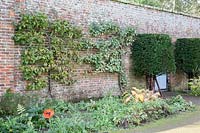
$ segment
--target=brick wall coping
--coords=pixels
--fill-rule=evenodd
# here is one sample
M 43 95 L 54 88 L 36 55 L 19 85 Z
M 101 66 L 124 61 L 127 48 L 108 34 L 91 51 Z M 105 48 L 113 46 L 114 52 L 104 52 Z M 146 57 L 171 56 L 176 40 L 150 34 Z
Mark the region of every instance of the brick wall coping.
M 139 4 L 135 3 L 131 3 L 127 1 L 115 0 L 111 0 L 111 1 L 120 3 L 125 4 L 136 6 L 142 7 L 143 8 L 147 8 L 148 9 L 161 11 L 174 14 L 180 15 L 193 18 L 198 19 L 200 19 L 200 16 L 194 15 L 189 14 L 181 12 L 171 10 L 171 11 L 166 9 L 158 8 L 160 7 L 155 7 L 147 5 Z

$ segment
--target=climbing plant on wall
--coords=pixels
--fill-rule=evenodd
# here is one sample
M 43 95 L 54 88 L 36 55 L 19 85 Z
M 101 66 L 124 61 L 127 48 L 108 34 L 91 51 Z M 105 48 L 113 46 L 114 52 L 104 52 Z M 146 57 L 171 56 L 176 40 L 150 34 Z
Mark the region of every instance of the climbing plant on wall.
M 30 90 L 36 90 L 41 89 L 47 86 L 48 80 L 52 79 L 61 83 L 69 85 L 73 83 L 73 78 L 72 65 L 78 61 L 78 55 L 77 51 L 79 48 L 79 40 L 82 36 L 81 30 L 64 20 L 49 21 L 46 15 L 38 13 L 34 15 L 30 14 L 24 14 L 18 24 L 16 24 L 15 31 L 14 40 L 16 44 L 23 46 L 23 51 L 21 57 L 21 67 L 23 74 L 23 78 L 28 82 L 27 89 Z
M 64 20 L 58 20 L 50 21 L 46 15 L 39 13 L 33 15 L 31 14 L 27 14 L 23 15 L 19 23 L 15 25 L 15 33 L 14 38 L 15 44 L 22 46 L 21 63 L 21 69 L 23 73 L 23 77 L 27 82 L 27 90 L 38 90 L 43 88 L 48 85 L 50 94 L 51 94 L 51 89 L 50 84 L 51 80 L 70 85 L 74 83 L 72 66 L 76 63 L 80 62 L 84 63 L 91 64 L 96 72 L 102 72 L 119 73 L 119 80 L 121 88 L 126 87 L 126 77 L 122 61 L 122 56 L 125 52 L 124 48 L 130 45 L 134 42 L 135 38 L 135 30 L 131 27 L 124 28 L 120 28 L 116 23 L 108 22 L 92 23 L 89 28 L 89 32 L 90 36 L 83 36 L 81 30 L 75 26 Z M 96 51 L 86 56 L 80 57 L 78 53 L 79 50 L 83 51 L 87 50 L 92 51 Z
M 136 35 L 135 29 L 131 27 L 121 28 L 115 23 L 111 22 L 100 22 L 98 23 L 92 23 L 89 28 L 89 32 L 91 37 L 95 37 L 96 42 L 91 43 L 89 49 L 95 49 L 96 53 L 85 57 L 83 58 L 83 62 L 92 64 L 96 71 L 101 72 L 105 72 L 118 73 L 119 75 L 119 80 L 121 89 L 125 88 L 127 85 L 127 81 L 125 72 L 122 60 L 122 56 L 125 52 L 125 47 L 130 46 L 135 40 L 135 33 Z

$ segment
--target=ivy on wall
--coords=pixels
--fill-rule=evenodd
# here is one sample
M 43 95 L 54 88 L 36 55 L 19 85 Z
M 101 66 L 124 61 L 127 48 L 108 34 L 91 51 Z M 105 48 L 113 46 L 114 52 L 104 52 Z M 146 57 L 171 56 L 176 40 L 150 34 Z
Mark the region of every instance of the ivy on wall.
M 90 38 L 85 38 L 82 33 L 80 29 L 72 25 L 68 22 L 64 20 L 58 20 L 50 21 L 46 15 L 39 13 L 33 15 L 31 14 L 27 14 L 23 15 L 19 23 L 15 25 L 15 31 L 14 40 L 17 45 L 21 45 L 23 50 L 21 57 L 21 69 L 23 73 L 23 77 L 27 82 L 27 90 L 38 90 L 43 88 L 47 86 L 51 79 L 63 84 L 70 85 L 74 83 L 73 77 L 74 75 L 72 68 L 73 64 L 81 62 L 84 63 L 91 64 L 96 72 L 103 72 L 118 73 L 121 89 L 127 85 L 126 75 L 122 61 L 122 56 L 125 52 L 124 48 L 130 45 L 134 42 L 135 38 L 135 32 L 134 28 L 130 27 L 124 28 L 120 28 L 116 23 L 109 22 L 92 23 L 89 28 Z M 96 51 L 96 52 L 83 57 L 79 57 L 79 50 Z

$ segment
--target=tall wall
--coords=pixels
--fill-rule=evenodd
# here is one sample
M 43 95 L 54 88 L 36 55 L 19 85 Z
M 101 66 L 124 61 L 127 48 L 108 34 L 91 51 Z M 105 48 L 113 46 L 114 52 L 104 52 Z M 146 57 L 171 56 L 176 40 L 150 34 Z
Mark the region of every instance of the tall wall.
M 165 12 L 149 8 L 131 5 L 115 2 L 108 0 L 1 0 L 0 3 L 0 94 L 4 92 L 6 88 L 24 89 L 24 83 L 19 69 L 20 59 L 20 48 L 14 45 L 12 38 L 14 34 L 13 22 L 17 22 L 20 18 L 19 14 L 29 12 L 43 12 L 51 16 L 58 16 L 59 18 L 68 20 L 86 29 L 87 26 L 92 22 L 101 20 L 105 21 L 114 21 L 123 26 L 130 25 L 136 27 L 137 33 L 165 33 L 170 35 L 173 39 L 187 37 L 200 37 L 200 19 L 198 18 Z M 83 97 L 90 97 L 102 95 L 109 91 L 119 93 L 118 80 L 117 74 L 104 73 L 92 74 L 86 75 L 82 73 L 85 69 L 91 69 L 89 66 L 85 66 L 78 69 L 77 74 L 79 78 L 77 82 L 72 86 L 68 87 L 53 83 L 53 93 L 55 97 L 64 97 L 68 99 Z M 129 51 L 124 61 L 128 75 L 132 75 L 130 69 L 131 62 L 129 59 L 130 52 Z M 131 76 L 129 81 L 132 85 L 139 84 L 138 80 L 131 80 L 136 78 Z
M 14 57 L 15 53 L 14 44 L 12 39 L 13 33 L 14 35 L 13 25 L 12 23 L 15 19 L 15 13 L 13 8 L 14 4 L 14 1 L 0 1 L 0 94 L 5 91 L 4 88 L 13 87 L 14 87 L 14 65 Z

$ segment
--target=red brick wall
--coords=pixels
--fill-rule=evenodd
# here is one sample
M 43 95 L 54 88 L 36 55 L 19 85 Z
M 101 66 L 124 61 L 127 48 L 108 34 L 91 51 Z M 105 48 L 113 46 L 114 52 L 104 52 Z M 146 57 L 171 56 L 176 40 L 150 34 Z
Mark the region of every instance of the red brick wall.
M 175 14 L 172 13 L 159 11 L 154 9 L 139 7 L 132 5 L 124 4 L 107 0 L 38 0 L 1 0 L 0 3 L 0 95 L 4 92 L 6 88 L 13 88 L 17 90 L 24 90 L 24 82 L 22 81 L 22 77 L 19 70 L 20 60 L 20 48 L 14 45 L 12 38 L 13 34 L 14 36 L 13 22 L 18 22 L 20 13 L 31 12 L 43 12 L 49 15 L 49 17 L 54 16 L 58 16 L 59 18 L 66 19 L 86 29 L 89 23 L 94 21 L 105 20 L 114 21 L 122 26 L 131 25 L 135 27 L 139 33 L 165 33 L 170 35 L 175 38 L 188 37 L 200 37 L 200 19 L 198 18 Z M 53 96 L 68 99 L 100 96 L 110 91 L 112 92 L 119 93 L 118 80 L 117 74 L 102 73 L 90 74 L 86 75 L 78 72 L 77 76 L 78 80 L 74 85 L 69 87 L 53 83 Z M 126 71 L 129 76 L 129 83 L 133 86 L 143 86 L 142 79 L 136 81 L 130 70 L 131 63 L 129 59 L 130 52 L 125 58 L 124 62 L 126 67 Z M 80 72 L 86 69 L 91 69 L 86 66 L 80 68 Z M 38 92 L 45 94 L 46 90 Z
M 1 1 L 0 4 L 0 94 L 4 92 L 5 91 L 4 88 L 13 88 L 14 86 L 14 59 L 15 51 L 14 44 L 12 38 L 13 33 L 14 33 L 13 29 L 13 25 L 12 23 L 15 18 L 15 13 L 13 9 L 13 7 L 14 1 Z

